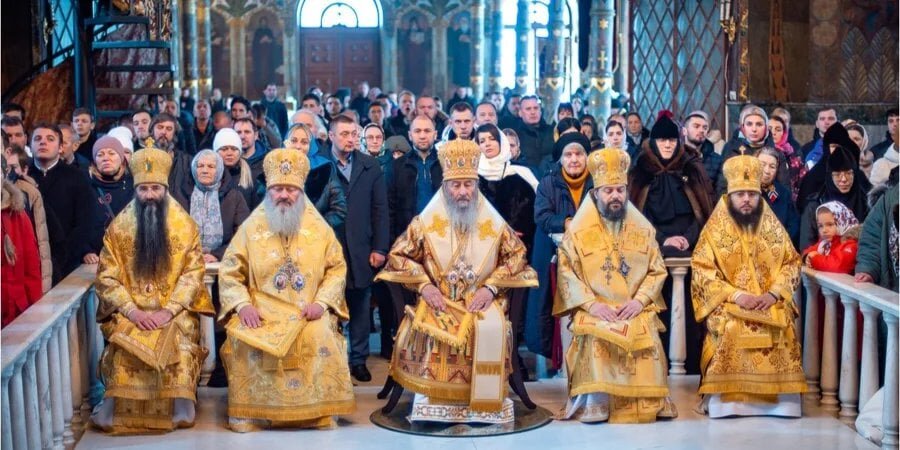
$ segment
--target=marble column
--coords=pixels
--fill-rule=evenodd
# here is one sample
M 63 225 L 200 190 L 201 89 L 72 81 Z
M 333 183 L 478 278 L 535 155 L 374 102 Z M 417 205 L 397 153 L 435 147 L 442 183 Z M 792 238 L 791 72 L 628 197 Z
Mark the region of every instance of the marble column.
M 171 2 L 171 33 L 173 44 L 170 54 L 170 58 L 173 66 L 173 74 L 172 76 L 174 93 L 177 99 L 178 94 L 178 90 L 181 86 L 184 72 L 183 51 L 183 46 L 180 40 L 183 32 L 183 21 L 181 18 L 181 1 L 176 0 Z
M 823 334 L 821 384 L 822 396 L 820 403 L 824 411 L 835 414 L 840 410 L 837 397 L 838 379 L 838 355 L 836 314 L 838 306 L 838 293 L 823 287 L 822 292 L 825 299 L 824 329 Z M 814 323 L 807 323 L 807 327 L 815 327 Z M 814 298 L 809 302 L 815 302 Z
M 300 45 L 299 38 L 300 34 L 296 24 L 291 27 L 290 34 L 286 34 L 285 41 L 285 46 L 290 48 L 289 58 L 290 72 L 293 78 L 285 83 L 291 85 L 294 93 L 298 100 L 302 97 L 303 92 L 301 89 L 301 77 L 300 72 L 302 68 L 300 65 L 300 58 L 299 53 Z
M 447 30 L 450 22 L 444 18 L 438 18 L 433 23 L 433 34 L 432 57 L 433 61 L 432 82 L 432 96 L 437 95 L 446 101 L 449 99 L 445 98 L 449 90 L 448 79 Z
M 820 342 L 818 328 L 820 313 L 817 300 L 820 290 L 818 284 L 808 276 L 804 274 L 802 278 L 806 293 L 807 302 L 805 310 L 802 365 L 806 377 L 808 390 L 804 396 L 804 400 L 811 401 L 818 401 L 820 392 L 819 384 L 821 368 Z
M 298 66 L 294 63 L 292 54 L 297 44 L 296 20 L 286 15 L 281 17 L 284 32 L 283 49 L 283 84 L 284 92 L 283 96 L 285 99 L 294 98 L 299 104 L 298 88 L 296 85 L 298 70 Z M 295 108 L 299 109 L 299 105 L 295 105 Z
M 182 82 L 182 87 L 189 87 L 191 91 L 192 96 L 196 97 L 198 93 L 199 64 L 198 47 L 197 1 L 191 0 L 182 0 L 182 19 L 183 23 L 182 38 L 183 59 Z
M 382 80 L 381 85 L 384 92 L 392 90 L 396 91 L 399 87 L 398 78 L 398 69 L 397 34 L 397 23 L 393 20 L 385 20 L 380 34 L 381 40 Z
M 682 375 L 686 374 L 685 364 L 686 358 L 686 338 L 685 293 L 684 286 L 685 280 L 690 264 L 690 260 L 686 258 L 688 263 L 670 267 L 670 271 L 673 280 L 672 295 L 672 308 L 669 327 L 670 331 L 669 350 L 670 366 L 669 375 Z
M 883 315 L 887 326 L 888 335 L 886 353 L 885 375 L 883 414 L 883 423 L 884 435 L 882 443 L 882 449 L 898 449 L 898 421 L 900 421 L 900 414 L 898 414 L 898 396 L 900 396 L 900 389 L 898 389 L 898 378 L 900 374 L 898 370 L 898 355 L 900 355 L 900 348 L 898 348 L 898 316 L 886 313 Z
M 839 388 L 840 409 L 839 416 L 841 421 L 848 425 L 853 425 L 858 412 L 859 376 L 859 363 L 857 343 L 857 320 L 858 304 L 856 300 L 847 295 L 841 294 L 840 300 L 844 307 L 844 321 L 843 326 Z
M 517 38 L 516 45 L 516 57 L 515 82 L 514 91 L 521 94 L 525 94 L 528 90 L 529 80 L 528 62 L 530 58 L 528 41 L 531 39 L 530 16 L 530 2 L 527 0 L 519 0 L 517 3 L 517 18 L 515 28 Z
M 491 6 L 490 35 L 491 45 L 490 60 L 488 64 L 489 70 L 488 86 L 490 91 L 495 92 L 502 92 L 502 88 L 500 80 L 501 76 L 502 53 L 503 51 L 501 43 L 503 26 L 502 13 L 502 5 L 501 0 L 491 0 Z
M 590 13 L 591 28 L 590 41 L 590 56 L 588 72 L 590 83 L 590 94 L 588 106 L 588 111 L 598 117 L 606 117 L 610 116 L 611 100 L 611 89 L 613 84 L 612 61 L 614 40 L 613 39 L 613 21 L 615 17 L 614 0 L 598 0 L 593 3 Z
M 24 360 L 20 360 L 13 369 L 11 378 L 8 382 L 9 398 L 9 409 L 17 411 L 17 414 L 13 414 L 10 419 L 11 423 L 11 427 L 3 430 L 10 430 L 2 433 L 4 436 L 4 448 L 10 448 L 19 449 L 28 448 L 28 420 L 25 413 L 23 414 L 25 407 L 25 399 L 23 381 L 24 372 L 23 369 Z M 5 435 L 12 434 L 12 446 L 7 447 Z
M 229 27 L 230 37 L 230 65 L 231 87 L 231 91 L 245 95 L 246 85 L 245 81 L 246 75 L 246 62 L 245 21 L 240 17 L 231 17 L 227 22 Z
M 860 309 L 864 317 L 863 324 L 863 337 L 861 353 L 861 367 L 860 382 L 858 400 L 860 406 L 864 406 L 879 388 L 878 335 L 878 322 L 881 311 L 873 306 L 864 303 L 860 303 Z
M 14 448 L 13 445 L 13 435 L 12 416 L 11 412 L 14 405 L 11 404 L 10 389 L 11 373 L 3 375 L 2 381 L 2 403 L 3 407 L 1 412 L 2 416 L 2 422 L 0 422 L 0 426 L 3 431 L 0 435 L 0 447 L 8 449 Z
M 549 38 L 549 43 L 546 48 L 545 57 L 544 73 L 540 80 L 540 85 L 537 90 L 541 95 L 545 103 L 543 110 L 544 118 L 550 124 L 555 120 L 555 112 L 561 100 L 561 96 L 565 85 L 566 68 L 565 57 L 565 43 L 564 26 L 565 0 L 551 0 L 549 10 L 548 30 Z
M 484 28 L 485 18 L 485 9 L 484 0 L 474 0 L 471 7 L 472 21 L 472 59 L 470 63 L 470 85 L 476 102 L 483 98 L 484 92 L 484 68 L 485 46 L 484 40 L 485 36 Z
M 196 16 L 197 29 L 198 76 L 198 92 L 200 97 L 204 98 L 208 98 L 211 94 L 213 87 L 214 80 L 212 80 L 212 64 L 211 35 L 212 25 L 210 15 L 210 0 L 199 0 L 197 3 Z

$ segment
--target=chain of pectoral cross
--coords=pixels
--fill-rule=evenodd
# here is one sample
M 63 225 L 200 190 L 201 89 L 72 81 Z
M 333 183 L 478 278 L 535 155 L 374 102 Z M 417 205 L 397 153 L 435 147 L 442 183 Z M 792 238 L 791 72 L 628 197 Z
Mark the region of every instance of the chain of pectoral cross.
M 627 277 L 630 270 L 630 267 L 625 260 L 623 255 L 619 250 L 617 242 L 613 242 L 613 251 L 617 254 L 619 261 L 618 267 L 614 266 L 612 262 L 612 258 L 610 252 L 606 256 L 605 261 L 601 268 L 605 273 L 607 283 L 610 283 L 612 278 L 612 271 L 617 270 L 623 277 Z

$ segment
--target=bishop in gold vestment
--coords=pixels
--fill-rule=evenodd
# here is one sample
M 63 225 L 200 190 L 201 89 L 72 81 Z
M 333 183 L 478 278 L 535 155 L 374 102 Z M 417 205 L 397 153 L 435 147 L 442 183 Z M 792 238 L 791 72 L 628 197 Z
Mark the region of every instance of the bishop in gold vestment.
M 443 186 L 418 217 L 414 218 L 404 234 L 398 238 L 389 254 L 387 264 L 375 279 L 402 284 L 420 295 L 416 309 L 410 308 L 399 327 L 390 368 L 391 377 L 405 388 L 417 393 L 409 420 L 506 423 L 513 420 L 513 404 L 507 397 L 506 379 L 509 372 L 510 340 L 509 324 L 505 317 L 506 289 L 537 286 L 536 274 L 527 264 L 525 246 L 494 208 L 479 193 L 477 186 L 477 168 L 480 152 L 476 144 L 465 139 L 448 142 L 438 153 L 443 170 Z
M 204 266 L 198 228 L 192 219 L 167 193 L 167 180 L 172 161 L 167 152 L 148 147 L 134 154 L 131 164 L 137 197 L 115 218 L 106 231 L 95 284 L 99 303 L 97 318 L 104 336 L 110 342 L 101 355 L 100 370 L 106 389 L 105 398 L 92 415 L 94 426 L 116 434 L 157 433 L 194 425 L 196 390 L 201 364 L 207 353 L 199 344 L 199 314 L 213 315 L 214 310 L 203 282 Z
M 570 398 L 563 417 L 577 419 L 583 422 L 638 423 L 653 422 L 659 417 L 676 417 L 677 411 L 669 398 L 666 358 L 658 332 L 665 329 L 656 314 L 665 308 L 660 295 L 667 273 L 655 236 L 656 231 L 650 223 L 627 199 L 627 175 L 630 159 L 624 151 L 617 149 L 603 149 L 589 155 L 588 165 L 595 187 L 589 196 L 595 201 L 583 202 L 570 224 L 558 250 L 558 291 L 554 301 L 553 314 L 557 316 L 569 315 L 572 321 L 573 341 L 566 354 Z
M 723 171 L 728 182 L 728 192 L 719 202 L 702 232 L 692 257 L 692 299 L 697 320 L 705 322 L 708 331 L 702 349 L 700 393 L 705 395 L 705 404 L 711 417 L 750 415 L 769 415 L 799 417 L 801 413 L 800 394 L 807 390 L 801 363 L 801 349 L 794 324 L 798 311 L 792 295 L 799 282 L 801 262 L 788 234 L 765 201 L 760 201 L 760 163 L 754 156 L 738 156 L 726 161 Z
M 267 427 L 331 428 L 334 424 L 333 416 L 352 413 L 356 408 L 346 354 L 346 347 L 339 322 L 349 318 L 344 292 L 346 269 L 340 245 L 332 230 L 301 191 L 310 166 L 304 153 L 290 149 L 278 149 L 267 154 L 264 163 L 267 186 L 266 199 L 239 228 L 224 255 L 219 274 L 221 309 L 218 319 L 227 324 L 228 336 L 221 352 L 229 383 L 228 411 L 229 426 L 233 431 L 244 432 Z M 299 334 L 287 341 L 284 355 L 261 349 L 259 343 L 238 339 L 234 332 L 242 327 L 254 329 L 268 321 L 284 318 L 260 316 L 260 311 L 272 309 L 295 312 L 286 314 L 300 322 Z M 287 321 L 270 330 L 265 328 L 268 338 L 281 339 L 292 325 Z

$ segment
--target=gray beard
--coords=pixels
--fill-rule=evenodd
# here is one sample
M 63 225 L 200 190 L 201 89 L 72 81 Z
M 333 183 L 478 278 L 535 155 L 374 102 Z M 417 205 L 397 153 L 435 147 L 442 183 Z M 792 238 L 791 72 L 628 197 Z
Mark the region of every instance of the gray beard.
M 451 199 L 449 192 L 445 188 L 444 195 L 445 206 L 448 212 L 453 229 L 461 233 L 466 234 L 474 230 L 478 212 L 478 208 L 480 200 L 480 193 L 477 191 L 467 207 L 461 207 Z
M 289 238 L 297 234 L 302 224 L 302 216 L 305 210 L 305 196 L 300 196 L 295 204 L 289 207 L 283 209 L 273 203 L 270 196 L 267 194 L 264 200 L 264 205 L 267 222 L 271 231 L 280 236 Z
M 135 212 L 137 225 L 135 243 L 135 254 L 133 270 L 138 279 L 151 279 L 164 275 L 168 270 L 170 265 L 168 231 L 166 225 L 168 198 L 163 196 L 159 201 L 142 202 L 136 199 Z
M 612 222 L 620 222 L 624 219 L 626 212 L 626 205 L 624 202 L 618 210 L 613 211 L 608 208 L 608 205 L 604 204 L 598 195 L 595 199 L 595 203 L 598 210 L 601 216 L 605 219 Z

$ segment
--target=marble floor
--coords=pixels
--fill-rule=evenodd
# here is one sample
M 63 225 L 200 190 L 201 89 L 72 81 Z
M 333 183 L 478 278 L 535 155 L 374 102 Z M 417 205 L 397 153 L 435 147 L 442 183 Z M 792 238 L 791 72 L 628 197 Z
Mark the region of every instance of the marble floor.
M 596 448 L 627 449 L 746 449 L 785 450 L 818 449 L 824 450 L 873 449 L 878 448 L 835 419 L 814 408 L 807 408 L 802 419 L 754 418 L 711 420 L 693 411 L 699 401 L 696 395 L 697 376 L 670 377 L 673 398 L 679 410 L 679 417 L 674 420 L 642 425 L 583 424 L 576 422 L 555 421 L 541 428 L 523 433 L 496 437 L 468 438 L 434 438 L 402 434 L 378 428 L 369 421 L 370 413 L 384 404 L 375 397 L 387 373 L 387 361 L 374 355 L 369 362 L 374 382 L 359 384 L 355 389 L 358 406 L 356 414 L 340 419 L 338 430 L 324 431 L 267 431 L 244 434 L 234 433 L 223 427 L 227 402 L 226 389 L 201 387 L 197 422 L 192 429 L 180 430 L 160 436 L 109 437 L 92 430 L 85 433 L 77 447 L 81 449 L 163 449 L 169 450 L 238 449 L 278 450 L 302 448 L 388 450 L 402 449 L 444 450 L 480 449 L 503 450 Z M 528 391 L 534 401 L 553 412 L 563 407 L 566 385 L 564 379 L 548 379 L 526 384 Z

